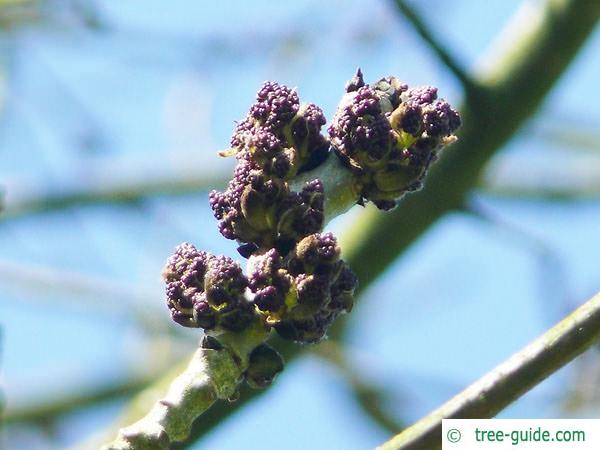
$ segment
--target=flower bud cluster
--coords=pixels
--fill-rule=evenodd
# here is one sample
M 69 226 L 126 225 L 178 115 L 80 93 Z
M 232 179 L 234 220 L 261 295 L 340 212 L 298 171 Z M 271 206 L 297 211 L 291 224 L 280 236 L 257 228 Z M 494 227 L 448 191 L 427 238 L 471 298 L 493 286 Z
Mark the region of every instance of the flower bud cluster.
M 316 180 L 308 184 L 299 192 L 291 191 L 287 182 L 298 174 L 320 164 L 328 155 L 329 144 L 320 131 L 326 120 L 320 108 L 313 104 L 301 105 L 297 93 L 293 90 L 273 82 L 266 82 L 259 91 L 247 117 L 238 124 L 231 140 L 232 149 L 224 154 L 236 154 L 238 161 L 233 178 L 225 192 L 211 191 L 210 204 L 216 218 L 220 221 L 219 228 L 224 237 L 236 240 L 244 246 L 242 252 L 249 254 L 254 250 L 261 249 L 278 248 L 287 251 L 301 238 L 322 229 L 324 217 L 323 210 L 324 198 L 322 185 Z
M 356 75 L 346 86 L 346 92 L 340 104 L 329 129 L 331 143 L 337 154 L 354 173 L 359 192 L 363 200 L 371 200 L 378 208 L 386 210 L 393 208 L 404 193 L 419 189 L 430 165 L 442 147 L 456 139 L 453 133 L 460 125 L 459 114 L 445 101 L 437 98 L 437 89 L 433 87 L 409 88 L 394 77 L 387 77 L 371 85 L 365 84 L 360 69 Z
M 172 318 L 176 323 L 187 327 L 202 328 L 208 331 L 239 331 L 245 328 L 255 315 L 253 305 L 245 299 L 244 295 L 248 282 L 238 263 L 225 256 L 215 256 L 203 251 L 198 251 L 192 244 L 183 243 L 176 248 L 175 252 L 168 260 L 163 272 L 163 278 L 166 283 L 167 304 Z
M 340 196 L 346 203 L 372 201 L 381 209 L 391 209 L 404 193 L 418 188 L 429 166 L 443 146 L 455 139 L 454 132 L 460 124 L 459 115 L 443 100 L 438 99 L 435 87 L 410 88 L 394 77 L 386 77 L 371 85 L 366 85 L 360 71 L 346 84 L 346 91 L 325 137 L 320 133 L 325 121 L 322 111 L 314 104 L 301 105 L 296 91 L 273 82 L 264 83 L 247 115 L 235 128 L 230 149 L 221 155 L 236 155 L 237 163 L 232 179 L 224 192 L 211 191 L 209 201 L 222 235 L 239 243 L 239 253 L 249 259 L 247 277 L 236 262 L 224 256 L 214 256 L 198 250 L 191 244 L 181 244 L 168 261 L 164 270 L 168 308 L 174 321 L 184 326 L 204 328 L 213 337 L 224 331 L 239 332 L 255 322 L 273 328 L 283 338 L 302 343 L 312 343 L 321 340 L 336 317 L 351 310 L 357 278 L 340 256 L 340 249 L 332 233 L 323 233 L 326 195 L 329 203 L 337 195 L 334 187 L 329 194 L 324 186 L 343 185 L 348 196 Z M 246 377 L 254 387 L 266 386 L 281 367 L 277 353 L 265 345 L 252 354 Z M 332 167 L 338 175 L 327 178 Z M 333 153 L 345 164 L 340 166 Z
M 281 337 L 298 342 L 307 343 L 317 342 L 326 335 L 327 329 L 337 316 L 351 310 L 353 302 L 353 293 L 357 285 L 357 279 L 344 261 L 340 260 L 340 249 L 334 236 L 330 233 L 316 233 L 303 238 L 287 256 L 282 257 L 275 248 L 263 254 L 251 257 L 249 267 L 249 288 L 254 294 L 254 303 L 269 325 L 273 326 Z

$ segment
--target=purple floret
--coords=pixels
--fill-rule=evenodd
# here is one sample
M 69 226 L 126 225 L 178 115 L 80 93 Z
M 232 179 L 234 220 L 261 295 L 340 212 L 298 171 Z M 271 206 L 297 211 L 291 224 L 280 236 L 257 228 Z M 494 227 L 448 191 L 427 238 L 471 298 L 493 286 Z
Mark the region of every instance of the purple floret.
M 352 308 L 353 294 L 356 284 L 356 277 L 343 261 L 339 259 L 340 251 L 335 238 L 331 233 L 309 235 L 301 240 L 293 252 L 283 259 L 275 249 L 252 257 L 250 261 L 251 273 L 249 279 L 249 288 L 254 294 L 253 303 L 283 338 L 303 343 L 316 342 L 326 335 L 327 328 L 338 315 L 347 312 Z
M 249 288 L 255 294 L 254 299 L 254 304 L 262 311 L 272 314 L 280 314 L 284 312 L 286 306 L 285 299 L 291 287 L 291 278 L 283 268 L 283 260 L 276 249 L 272 249 L 263 254 L 252 258 L 251 263 L 252 268 L 249 278 Z
M 422 106 L 428 105 L 437 99 L 438 88 L 430 86 L 423 86 L 425 87 L 412 88 L 407 91 L 406 95 L 408 103 L 414 104 Z
M 289 122 L 298 111 L 299 107 L 299 99 L 296 91 L 276 82 L 266 81 L 257 94 L 256 98 L 257 102 L 251 107 L 249 115 L 260 122 L 265 126 L 273 129 L 277 129 L 287 122 Z

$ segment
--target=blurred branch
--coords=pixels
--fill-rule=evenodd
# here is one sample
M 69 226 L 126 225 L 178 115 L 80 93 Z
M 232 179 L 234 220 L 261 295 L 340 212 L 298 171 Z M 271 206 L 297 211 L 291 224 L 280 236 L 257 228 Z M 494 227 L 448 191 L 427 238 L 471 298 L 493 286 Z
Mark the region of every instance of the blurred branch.
M 504 219 L 476 197 L 470 199 L 465 207 L 470 216 L 476 218 L 486 225 L 504 233 L 504 237 L 510 238 L 518 243 L 520 248 L 526 247 L 532 251 L 539 273 L 538 281 L 540 306 L 542 315 L 547 321 L 548 325 L 552 324 L 570 310 L 567 277 L 563 262 L 557 251 L 535 233 Z
M 141 174 L 129 170 L 115 177 L 109 166 L 105 172 L 98 173 L 84 180 L 72 180 L 57 188 L 50 188 L 46 185 L 30 186 L 26 189 L 8 187 L 2 216 L 4 220 L 20 217 L 25 215 L 60 210 L 76 206 L 107 203 L 113 204 L 138 202 L 150 196 L 163 195 L 179 195 L 211 189 L 225 184 L 227 178 L 218 171 L 209 174 L 196 170 L 191 170 L 191 165 L 176 171 L 163 171 Z
M 32 292 L 27 298 L 37 303 L 43 302 L 43 298 L 52 297 L 47 307 L 53 307 L 60 303 L 72 308 L 81 308 L 85 313 L 96 314 L 101 313 L 121 316 L 136 323 L 140 328 L 153 334 L 162 332 L 167 334 L 178 335 L 177 329 L 170 326 L 172 322 L 162 315 L 156 315 L 156 308 L 148 308 L 148 299 L 157 297 L 156 293 L 145 286 L 138 286 L 119 283 L 99 277 L 76 272 L 60 270 L 48 267 L 0 260 L 0 282 L 4 288 L 11 285 L 19 287 L 19 293 Z M 122 307 L 126 304 L 127 308 Z
M 387 411 L 385 409 L 383 404 L 385 400 L 389 400 L 391 396 L 382 386 L 378 386 L 370 382 L 363 377 L 359 368 L 352 367 L 346 357 L 344 349 L 339 343 L 329 340 L 318 345 L 315 350 L 316 354 L 328 362 L 334 365 L 345 379 L 350 387 L 352 395 L 365 414 L 384 430 L 390 433 L 395 433 L 405 427 Z
M 479 77 L 477 95 L 467 95 L 467 101 L 462 110 L 464 124 L 459 140 L 431 170 L 425 189 L 420 192 L 406 197 L 393 212 L 386 214 L 368 208 L 345 234 L 342 245 L 345 257 L 359 277 L 362 292 L 413 242 L 432 224 L 446 213 L 461 206 L 467 193 L 476 185 L 481 170 L 490 158 L 538 108 L 549 91 L 573 59 L 594 28 L 600 15 L 600 3 L 586 0 L 546 0 L 540 9 L 529 14 L 530 20 L 508 34 L 507 51 L 492 58 L 493 64 Z M 251 394 L 246 392 L 241 401 L 233 405 L 216 404 L 192 428 L 191 435 L 185 443 L 173 447 L 177 449 L 188 448 L 215 425 L 258 394 L 256 390 Z M 288 360 L 302 353 L 301 347 L 282 344 L 277 347 Z M 338 330 L 344 325 L 335 325 Z
M 442 418 L 459 418 L 468 419 L 492 417 L 546 378 L 600 340 L 600 294 L 598 294 L 574 312 L 523 349 L 495 368 L 445 404 L 381 446 L 377 450 L 405 450 L 417 448 L 440 449 L 442 444 Z
M 70 392 L 66 395 L 62 395 L 54 401 L 11 407 L 4 412 L 4 424 L 24 423 L 43 424 L 57 420 L 61 415 L 74 412 L 79 409 L 97 405 L 97 403 L 131 395 L 149 385 L 157 377 L 157 370 L 143 372 L 129 378 L 123 379 L 116 382 L 104 385 L 96 385 L 89 389 L 78 392 Z
M 141 287 L 137 287 L 90 275 L 38 265 L 18 263 L 12 261 L 0 260 L 0 282 L 17 286 L 21 289 L 38 294 L 42 292 L 46 295 L 53 292 L 62 300 L 70 305 L 76 305 L 88 310 L 93 307 L 94 312 L 105 312 L 119 314 L 124 314 L 123 302 L 140 301 L 156 295 L 152 290 Z M 67 297 L 75 298 L 77 302 L 64 299 Z M 39 295 L 36 295 L 35 301 L 39 301 Z M 130 314 L 131 310 L 125 313 Z
M 520 186 L 516 183 L 506 185 L 502 184 L 488 185 L 482 185 L 477 189 L 481 192 L 495 197 L 515 199 L 530 200 L 566 201 L 583 200 L 597 200 L 600 196 L 600 186 L 597 188 L 592 186 L 584 188 L 579 186 L 565 187 L 554 187 L 548 186 L 544 187 Z
M 37 7 L 39 0 L 0 0 L 0 29 L 9 30 L 25 24 L 33 22 L 39 19 L 40 16 Z
M 442 43 L 442 40 L 437 37 L 420 16 L 405 0 L 394 0 L 394 3 L 400 12 L 413 27 L 418 34 L 427 44 L 439 59 L 462 84 L 467 91 L 475 87 L 475 83 L 471 76 L 467 73 L 458 61 Z
M 405 197 L 396 209 L 387 214 L 381 214 L 373 208 L 368 208 L 348 229 L 341 244 L 345 257 L 359 277 L 363 289 L 376 279 L 390 264 L 434 222 L 448 212 L 461 207 L 467 194 L 476 186 L 480 173 L 494 153 L 505 144 L 530 116 L 536 112 L 546 95 L 565 70 L 594 28 L 600 16 L 600 2 L 590 2 L 586 0 L 548 0 L 539 5 L 539 9 L 529 12 L 528 21 L 517 27 L 509 26 L 513 32 L 505 35 L 504 52 L 489 58 L 493 63 L 478 78 L 479 88 L 476 95 L 468 96 L 461 113 L 464 121 L 457 143 L 444 152 L 439 162 L 432 166 L 424 190 Z
M 55 421 L 63 415 L 72 413 L 76 410 L 94 406 L 101 402 L 114 400 L 121 397 L 131 396 L 145 388 L 158 377 L 173 369 L 173 364 L 179 360 L 183 352 L 189 352 L 189 345 L 182 346 L 168 336 L 157 334 L 145 337 L 142 348 L 136 348 L 135 357 L 130 362 L 129 373 L 110 382 L 104 382 L 58 394 L 55 392 L 53 397 L 46 399 L 36 399 L 36 403 L 20 404 L 14 402 L 6 409 L 4 420 L 6 424 L 23 423 L 46 425 Z M 178 367 L 180 372 L 184 367 Z
M 541 124 L 534 128 L 533 132 L 547 143 L 565 149 L 578 149 L 596 152 L 600 151 L 600 136 L 597 123 L 591 123 L 587 125 L 582 125 L 581 121 L 570 119 L 562 119 L 559 123 Z
M 600 159 L 597 155 L 584 155 L 562 156 L 551 159 L 548 155 L 528 156 L 505 156 L 495 161 L 488 167 L 479 183 L 478 190 L 497 196 L 518 198 L 516 197 L 556 200 L 566 200 L 591 198 L 595 199 L 600 197 Z
M 600 360 L 597 346 L 593 351 L 587 352 L 574 362 L 574 370 L 569 372 L 570 379 L 567 384 L 566 393 L 563 385 L 560 389 L 560 405 L 562 410 L 567 412 L 571 417 L 582 416 L 587 411 L 596 411 L 600 402 Z

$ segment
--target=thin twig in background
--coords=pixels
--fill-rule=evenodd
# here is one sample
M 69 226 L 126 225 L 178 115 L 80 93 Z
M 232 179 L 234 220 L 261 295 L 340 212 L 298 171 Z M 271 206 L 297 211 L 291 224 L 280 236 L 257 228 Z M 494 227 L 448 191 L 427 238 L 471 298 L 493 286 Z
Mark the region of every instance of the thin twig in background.
M 597 155 L 587 154 L 580 154 L 558 160 L 555 164 L 549 164 L 547 160 L 541 165 L 534 156 L 507 155 L 496 160 L 487 168 L 481 179 L 477 188 L 481 192 L 495 196 L 509 198 L 541 199 L 556 201 L 565 201 L 577 199 L 588 200 L 594 200 L 600 198 L 600 159 Z
M 5 185 L 0 187 L 4 194 L 4 207 L 0 220 L 14 219 L 26 215 L 61 210 L 72 207 L 106 203 L 106 204 L 135 203 L 152 196 L 165 195 L 179 195 L 209 190 L 224 185 L 226 177 L 218 172 L 210 174 L 204 173 L 198 174 L 198 170 L 190 170 L 191 164 L 176 170 L 153 169 L 151 173 L 132 172 L 129 167 L 127 171 L 115 174 L 115 168 L 108 167 L 96 171 L 85 179 L 64 180 L 62 186 L 53 186 L 30 184 L 21 186 Z
M 556 249 L 535 233 L 527 230 L 523 227 L 509 221 L 499 215 L 477 198 L 473 197 L 465 204 L 466 211 L 470 216 L 478 220 L 483 224 L 503 233 L 505 238 L 510 238 L 521 249 L 531 250 L 540 274 L 538 279 L 540 311 L 545 323 L 549 326 L 569 312 L 573 308 L 569 301 L 572 297 L 569 292 L 567 274 L 561 257 Z
M 394 3 L 400 12 L 413 27 L 422 39 L 430 48 L 434 52 L 437 57 L 446 67 L 461 83 L 466 91 L 474 89 L 475 85 L 475 81 L 465 70 L 454 55 L 449 50 L 427 25 L 417 12 L 403 0 L 395 0 Z
M 384 401 L 390 401 L 392 395 L 382 386 L 376 384 L 364 378 L 361 367 L 354 367 L 348 360 L 346 356 L 347 350 L 338 343 L 332 340 L 328 340 L 318 345 L 314 351 L 317 355 L 335 367 L 345 379 L 351 391 L 352 396 L 365 414 L 380 427 L 389 433 L 395 433 L 404 428 L 405 425 L 395 418 L 384 406 Z
M 103 385 L 98 385 L 80 392 L 71 392 L 54 400 L 50 400 L 30 405 L 19 405 L 7 409 L 4 415 L 4 424 L 26 423 L 33 424 L 43 424 L 58 420 L 62 415 L 95 405 L 101 402 L 113 400 L 116 398 L 129 396 L 147 386 L 156 379 L 157 371 L 151 371 Z

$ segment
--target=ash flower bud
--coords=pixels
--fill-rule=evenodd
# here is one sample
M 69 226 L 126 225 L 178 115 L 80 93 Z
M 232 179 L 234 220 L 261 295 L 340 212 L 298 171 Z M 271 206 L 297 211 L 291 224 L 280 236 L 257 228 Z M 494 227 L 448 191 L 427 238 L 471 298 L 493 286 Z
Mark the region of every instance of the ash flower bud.
M 202 251 L 198 251 L 192 244 L 184 243 L 177 247 L 174 254 L 169 258 L 163 272 L 163 277 L 166 283 L 167 305 L 175 322 L 187 327 L 203 328 L 208 331 L 220 331 L 225 330 L 238 331 L 246 327 L 255 315 L 252 304 L 245 299 L 245 292 L 248 282 L 239 265 L 231 259 L 224 256 L 214 256 Z
M 216 218 L 220 220 L 219 229 L 226 238 L 235 239 L 242 244 L 253 244 L 253 246 L 242 246 L 247 257 L 253 251 L 274 247 L 286 253 L 292 248 L 296 241 L 307 235 L 318 231 L 322 228 L 324 220 L 324 194 L 322 185 L 317 179 L 307 183 L 299 193 L 290 191 L 287 183 L 277 178 L 270 178 L 259 170 L 251 170 L 244 174 L 243 187 L 235 178 L 230 184 L 227 191 L 223 193 L 215 192 L 210 193 L 210 203 Z
M 234 303 L 243 296 L 246 287 L 248 282 L 242 271 L 241 266 L 230 258 L 221 255 L 215 256 L 209 260 L 208 269 L 205 275 L 204 281 L 206 301 L 212 306 L 219 306 L 228 303 Z
M 272 249 L 261 255 L 251 257 L 249 264 L 249 288 L 255 294 L 253 302 L 257 306 L 259 310 L 265 314 L 267 322 L 273 322 L 279 320 L 287 311 L 288 306 L 286 301 L 290 295 L 292 287 L 293 279 L 285 269 L 283 260 L 276 249 Z
M 334 320 L 332 316 L 325 314 L 318 314 L 307 319 L 292 320 L 278 324 L 274 327 L 281 338 L 303 344 L 312 344 L 320 341 L 327 335 L 327 330 Z
M 326 233 L 322 234 L 314 234 L 306 237 L 301 240 L 296 247 L 289 264 L 292 273 L 299 274 L 297 273 L 322 274 L 329 273 L 339 260 L 340 254 L 340 249 L 335 238 L 332 233 Z
M 267 344 L 261 344 L 252 351 L 249 357 L 249 366 L 245 373 L 245 378 L 249 386 L 254 389 L 263 389 L 269 386 L 277 375 L 284 369 L 284 361 L 280 354 L 273 348 Z
M 291 319 L 302 319 L 309 318 L 317 314 L 322 307 L 330 302 L 331 297 L 330 294 L 331 281 L 329 277 L 321 275 L 311 275 L 303 273 L 294 278 L 295 289 L 297 297 L 296 304 L 290 315 Z
M 340 269 L 333 278 L 330 279 L 331 284 L 328 290 L 329 301 L 324 303 L 314 314 L 304 317 L 293 317 L 286 321 L 283 321 L 275 325 L 276 330 L 282 338 L 300 343 L 308 344 L 318 342 L 326 336 L 328 329 L 339 315 L 347 313 L 351 311 L 353 304 L 354 292 L 358 285 L 358 281 L 356 276 L 346 264 L 342 262 Z
M 370 86 L 366 84 L 345 94 L 329 129 L 331 141 L 337 155 L 353 172 L 362 197 L 359 201 L 370 200 L 381 209 L 392 209 L 403 194 L 420 188 L 429 166 L 435 160 L 440 149 L 456 139 L 453 134 L 460 124 L 459 114 L 446 102 L 437 98 L 437 89 L 433 87 L 415 88 L 410 89 L 394 77 L 386 77 Z
M 372 87 L 379 99 L 381 110 L 385 113 L 391 112 L 399 106 L 402 101 L 401 98 L 401 94 L 408 90 L 408 86 L 400 81 L 398 78 L 392 76 L 388 76 L 375 83 Z
M 350 268 L 344 263 L 336 280 L 331 287 L 331 295 L 332 299 L 327 308 L 331 311 L 335 311 L 347 313 L 352 310 L 354 297 L 354 292 L 358 286 L 358 278 Z
M 307 165 L 313 160 L 322 158 L 328 151 L 329 147 L 328 143 L 321 133 L 321 128 L 326 122 L 325 116 L 320 108 L 312 102 L 301 106 L 296 116 L 290 125 L 291 135 L 291 143 L 298 152 L 300 163 L 297 171 L 302 171 L 307 169 Z
M 204 252 L 198 251 L 192 244 L 184 243 L 177 247 L 173 255 L 168 259 L 163 272 L 163 278 L 167 284 L 165 289 L 167 304 L 172 319 L 177 323 L 183 326 L 190 327 L 198 327 L 201 325 L 194 319 L 194 297 L 199 290 L 203 290 L 204 277 L 210 255 Z
M 313 103 L 300 105 L 296 91 L 274 82 L 265 82 L 257 94 L 256 101 L 251 107 L 247 117 L 237 125 L 231 140 L 233 151 L 250 158 L 258 169 L 264 170 L 267 175 L 289 180 L 301 171 L 308 170 L 317 161 L 321 161 L 328 153 L 328 142 L 321 134 L 321 129 L 326 121 L 321 109 Z
M 250 258 L 250 268 L 249 287 L 254 294 L 253 302 L 267 323 L 275 328 L 283 338 L 305 343 L 315 342 L 325 336 L 328 327 L 338 315 L 349 311 L 352 306 L 352 298 L 356 283 L 356 277 L 340 258 L 340 250 L 332 233 L 316 234 L 304 237 L 284 259 L 274 248 L 261 255 L 255 255 Z
M 255 251 L 276 248 L 284 254 L 288 253 L 299 239 L 322 229 L 324 220 L 324 196 L 322 184 L 317 181 L 309 183 L 299 192 L 291 191 L 288 182 L 299 173 L 314 168 L 329 156 L 329 142 L 320 132 L 325 120 L 322 110 L 314 104 L 300 105 L 297 92 L 275 82 L 266 82 L 259 91 L 247 117 L 237 125 L 231 141 L 232 151 L 237 154 L 238 163 L 234 175 L 225 192 L 210 192 L 210 204 L 215 216 L 219 221 L 219 230 L 224 237 L 237 240 L 240 244 L 241 255 L 248 256 Z
M 296 91 L 278 83 L 266 81 L 256 95 L 256 102 L 250 109 L 249 115 L 264 125 L 270 128 L 277 129 L 292 119 L 299 109 L 299 99 Z

